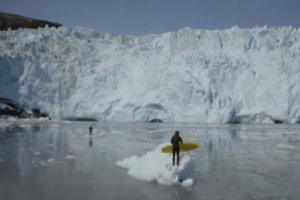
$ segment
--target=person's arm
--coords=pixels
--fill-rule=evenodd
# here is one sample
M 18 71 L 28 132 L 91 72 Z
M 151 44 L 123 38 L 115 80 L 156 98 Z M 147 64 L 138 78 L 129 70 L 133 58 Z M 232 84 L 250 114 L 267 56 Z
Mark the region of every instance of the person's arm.
M 181 136 L 180 138 L 180 142 L 182 145 L 183 142 Z
M 173 146 L 174 141 L 174 137 L 172 137 L 171 139 L 171 143 Z

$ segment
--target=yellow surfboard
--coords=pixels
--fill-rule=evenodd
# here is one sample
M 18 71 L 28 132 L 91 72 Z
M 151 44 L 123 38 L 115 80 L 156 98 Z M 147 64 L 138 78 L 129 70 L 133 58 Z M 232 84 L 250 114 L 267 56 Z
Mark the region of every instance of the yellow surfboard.
M 180 152 L 185 152 L 193 150 L 198 148 L 200 146 L 197 143 L 193 142 L 183 142 L 183 144 L 180 144 Z M 172 153 L 172 145 L 170 144 L 165 146 L 160 150 L 164 153 Z

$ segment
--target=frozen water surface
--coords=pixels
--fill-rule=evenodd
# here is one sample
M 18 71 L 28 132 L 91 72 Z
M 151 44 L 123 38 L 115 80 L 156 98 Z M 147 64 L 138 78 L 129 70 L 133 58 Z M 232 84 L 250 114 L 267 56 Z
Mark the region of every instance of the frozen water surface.
M 7 120 L 0 122 L 0 199 L 11 200 L 45 200 L 62 199 L 67 200 L 98 199 L 173 199 L 212 199 L 241 200 L 262 199 L 295 200 L 300 198 L 300 129 L 299 125 L 265 125 L 261 126 L 249 125 L 217 125 L 118 123 L 66 122 L 44 121 L 21 121 Z M 161 144 L 169 141 L 171 135 L 174 130 L 179 130 L 184 141 L 197 141 L 201 147 L 187 155 L 191 159 L 179 176 L 185 184 L 161 185 L 156 180 L 148 181 L 136 179 L 125 170 L 116 165 L 116 162 L 135 156 L 139 158 L 148 156 Z M 88 127 L 92 124 L 94 128 L 93 135 L 89 135 Z M 186 184 L 192 186 L 182 187 Z M 156 165 L 148 160 L 151 165 Z M 157 162 L 158 158 L 152 161 Z

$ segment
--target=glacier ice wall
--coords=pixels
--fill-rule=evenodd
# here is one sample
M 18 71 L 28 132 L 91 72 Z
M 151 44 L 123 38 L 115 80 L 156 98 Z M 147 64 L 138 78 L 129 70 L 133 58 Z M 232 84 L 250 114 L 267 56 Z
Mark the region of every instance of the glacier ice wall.
M 242 29 L 237 27 L 221 30 L 199 30 L 187 28 L 158 35 L 150 35 L 139 37 L 118 35 L 107 33 L 100 33 L 90 30 L 77 27 L 73 28 L 62 27 L 57 29 L 51 28 L 46 28 L 35 30 L 28 30 L 4 31 L 0 32 L 0 96 L 11 98 L 22 104 L 32 108 L 39 108 L 48 113 L 51 117 L 59 119 L 82 118 L 92 118 L 100 120 L 127 121 L 142 121 L 161 120 L 167 122 L 239 123 L 272 123 L 277 122 L 300 123 L 300 30 L 292 27 L 279 27 L 275 28 L 259 27 L 248 29 Z

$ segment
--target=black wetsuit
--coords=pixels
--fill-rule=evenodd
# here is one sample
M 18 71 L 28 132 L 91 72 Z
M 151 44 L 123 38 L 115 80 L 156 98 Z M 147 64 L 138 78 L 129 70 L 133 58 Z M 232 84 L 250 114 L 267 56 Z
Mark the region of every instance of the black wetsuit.
M 180 146 L 180 142 L 182 145 L 182 138 L 179 136 L 175 135 L 171 138 L 172 150 L 173 157 L 172 159 L 173 163 L 173 167 L 175 163 L 175 153 L 177 157 L 177 165 L 179 165 L 179 160 Z

